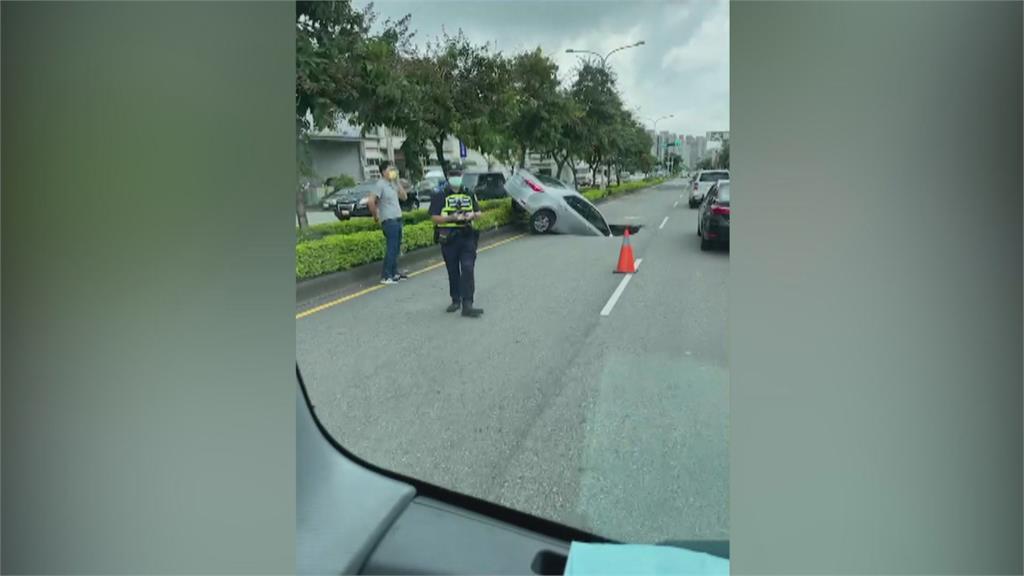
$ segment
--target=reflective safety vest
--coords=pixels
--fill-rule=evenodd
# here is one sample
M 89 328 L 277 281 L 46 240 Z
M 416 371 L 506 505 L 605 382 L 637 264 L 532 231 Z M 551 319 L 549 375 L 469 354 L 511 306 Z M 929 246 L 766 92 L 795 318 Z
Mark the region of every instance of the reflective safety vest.
M 473 212 L 473 198 L 467 194 L 458 192 L 447 195 L 440 213 L 444 216 L 448 216 L 460 213 L 468 214 Z M 441 228 L 464 228 L 473 226 L 471 222 L 446 222 L 436 225 Z

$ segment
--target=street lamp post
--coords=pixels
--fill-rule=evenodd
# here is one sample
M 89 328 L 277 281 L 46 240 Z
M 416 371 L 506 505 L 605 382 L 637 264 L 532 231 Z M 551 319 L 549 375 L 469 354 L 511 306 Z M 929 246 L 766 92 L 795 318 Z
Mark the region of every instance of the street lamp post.
M 610 51 L 604 55 L 594 51 L 573 49 L 572 48 L 566 49 L 566 53 L 575 54 L 590 54 L 596 56 L 601 60 L 603 68 L 607 66 L 607 59 L 613 54 L 621 50 L 632 48 L 644 45 L 645 41 L 642 40 L 635 43 L 618 47 Z
M 658 138 L 657 125 L 660 120 L 672 118 L 674 117 L 674 114 L 669 114 L 659 117 L 653 121 L 653 130 L 656 144 L 658 142 Z M 657 146 L 658 149 L 659 161 L 661 160 L 661 154 L 662 148 L 661 146 Z

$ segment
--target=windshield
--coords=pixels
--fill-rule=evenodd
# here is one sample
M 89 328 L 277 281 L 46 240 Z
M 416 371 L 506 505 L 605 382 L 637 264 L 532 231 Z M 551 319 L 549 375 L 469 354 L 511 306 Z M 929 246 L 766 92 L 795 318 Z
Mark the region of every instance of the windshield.
M 728 203 L 730 200 L 730 185 L 722 185 L 719 187 L 719 191 L 717 195 L 718 202 Z
M 468 188 L 472 189 L 476 186 L 480 176 L 479 174 L 466 174 L 462 176 L 462 184 Z
M 581 197 L 573 195 L 568 195 L 563 199 L 572 209 L 583 217 L 587 222 L 605 235 L 610 234 L 610 230 L 604 218 L 598 210 L 588 202 Z
M 703 172 L 700 176 L 700 182 L 713 182 L 724 179 L 727 179 L 729 176 L 728 172 Z
M 729 538 L 729 365 L 727 349 L 730 217 L 706 206 L 708 183 L 728 177 L 728 42 L 713 42 L 699 49 L 701 65 L 690 71 L 676 31 L 664 24 L 666 2 L 574 4 L 573 18 L 559 18 L 545 2 L 524 8 L 510 0 L 494 0 L 510 8 L 492 20 L 469 18 L 462 3 L 367 3 L 374 24 L 403 21 L 409 28 L 384 37 L 371 63 L 361 51 L 340 55 L 352 70 L 381 69 L 389 74 L 367 75 L 350 94 L 312 94 L 306 101 L 332 104 L 314 119 L 338 112 L 366 136 L 358 142 L 326 137 L 299 139 L 316 177 L 350 175 L 356 182 L 368 177 L 366 166 L 389 162 L 420 188 L 436 166 L 449 168 L 452 187 L 475 197 L 417 192 L 397 204 L 389 197 L 370 205 L 308 202 L 309 229 L 295 235 L 296 358 L 304 383 L 324 429 L 338 444 L 376 467 L 612 540 L 634 544 Z M 616 38 L 633 29 L 648 30 L 644 45 L 615 52 L 605 64 L 563 52 L 569 46 L 603 53 L 642 38 L 566 45 L 565 38 Z M 728 29 L 727 1 L 710 0 L 685 23 L 694 29 Z M 438 20 L 498 43 L 439 37 L 437 50 L 417 46 L 422 38 L 434 39 Z M 703 182 L 697 194 L 684 169 Z

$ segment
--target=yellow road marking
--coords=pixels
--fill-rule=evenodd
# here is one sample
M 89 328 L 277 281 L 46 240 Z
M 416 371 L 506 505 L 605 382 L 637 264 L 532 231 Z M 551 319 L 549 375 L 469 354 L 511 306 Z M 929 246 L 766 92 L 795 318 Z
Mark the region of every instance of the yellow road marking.
M 296 320 L 304 318 L 321 311 L 365 295 L 385 287 L 385 285 L 377 284 L 359 291 L 314 307 L 306 310 L 296 315 Z M 478 253 L 503 245 L 526 236 L 526 234 L 518 234 L 508 238 L 482 247 L 478 249 Z M 442 261 L 413 272 L 409 273 L 410 278 L 444 266 L 444 262 Z

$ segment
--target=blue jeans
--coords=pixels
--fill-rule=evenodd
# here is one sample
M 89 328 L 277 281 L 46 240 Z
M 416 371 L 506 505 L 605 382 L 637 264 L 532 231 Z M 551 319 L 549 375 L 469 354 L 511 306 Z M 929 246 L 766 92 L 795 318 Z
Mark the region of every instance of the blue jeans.
M 400 218 L 387 220 L 382 223 L 383 232 L 386 239 L 386 251 L 383 264 L 382 279 L 394 278 L 399 274 L 397 269 L 402 235 L 402 221 Z

